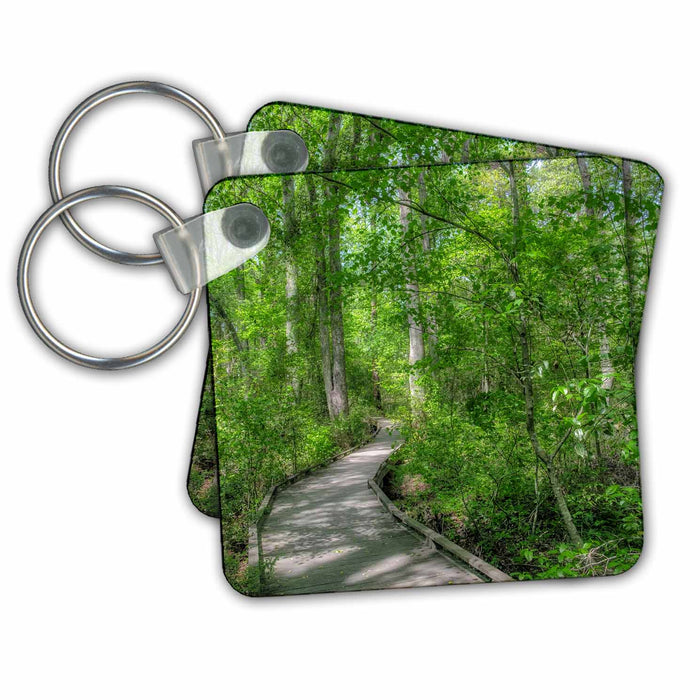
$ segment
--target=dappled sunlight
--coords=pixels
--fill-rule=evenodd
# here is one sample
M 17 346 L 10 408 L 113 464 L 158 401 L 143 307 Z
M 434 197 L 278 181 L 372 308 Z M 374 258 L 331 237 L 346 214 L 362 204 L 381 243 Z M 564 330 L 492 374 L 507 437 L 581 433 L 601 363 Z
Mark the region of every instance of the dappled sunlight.
M 425 544 L 396 521 L 381 505 L 372 491 L 367 488 L 367 482 L 392 452 L 392 442 L 399 443 L 382 428 L 373 442 L 340 460 L 299 480 L 278 493 L 261 533 L 264 558 L 275 566 L 268 586 L 272 593 L 298 593 L 328 590 L 352 590 L 480 582 L 478 578 L 459 565 Z

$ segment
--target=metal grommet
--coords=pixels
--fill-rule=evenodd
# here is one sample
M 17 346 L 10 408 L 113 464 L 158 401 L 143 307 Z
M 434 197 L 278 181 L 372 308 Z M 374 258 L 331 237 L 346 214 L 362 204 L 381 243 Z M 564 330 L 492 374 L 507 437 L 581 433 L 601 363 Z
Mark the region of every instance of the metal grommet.
M 93 94 L 77 106 L 61 126 L 52 147 L 49 164 L 49 185 L 52 198 L 55 204 L 64 198 L 61 184 L 60 169 L 65 144 L 72 131 L 79 121 L 96 107 L 113 98 L 128 94 L 143 93 L 162 96 L 174 100 L 187 107 L 203 120 L 213 135 L 215 139 L 225 139 L 225 133 L 221 125 L 211 112 L 197 99 L 181 90 L 163 83 L 147 81 L 132 81 L 118 84 L 105 88 Z M 98 255 L 111 261 L 123 264 L 140 265 L 161 264 L 163 260 L 159 253 L 140 254 L 123 251 L 102 244 L 85 231 L 67 210 L 61 216 L 61 220 L 70 233 L 84 246 Z
M 305 169 L 309 158 L 308 150 L 304 141 L 296 132 L 289 130 L 271 131 L 264 139 L 261 149 L 262 160 L 272 173 L 294 173 Z
M 107 197 L 117 197 L 142 203 L 158 212 L 173 226 L 180 226 L 185 223 L 170 207 L 154 196 L 126 186 L 109 186 L 88 187 L 64 198 L 45 211 L 35 223 L 24 242 L 19 258 L 18 271 L 18 289 L 22 308 L 33 330 L 48 347 L 62 357 L 77 364 L 94 369 L 123 369 L 140 365 L 158 357 L 178 341 L 191 323 L 197 310 L 202 294 L 201 288 L 197 288 L 190 292 L 187 305 L 184 312 L 171 332 L 154 345 L 143 351 L 132 355 L 116 358 L 107 358 L 87 355 L 71 348 L 55 337 L 42 322 L 33 304 L 29 286 L 28 272 L 34 250 L 39 238 L 50 223 L 77 204 L 91 200 Z
M 260 208 L 249 203 L 241 203 L 225 209 L 221 221 L 221 228 L 225 238 L 235 247 L 242 249 L 250 248 L 259 244 L 270 234 L 270 225 L 268 219 Z

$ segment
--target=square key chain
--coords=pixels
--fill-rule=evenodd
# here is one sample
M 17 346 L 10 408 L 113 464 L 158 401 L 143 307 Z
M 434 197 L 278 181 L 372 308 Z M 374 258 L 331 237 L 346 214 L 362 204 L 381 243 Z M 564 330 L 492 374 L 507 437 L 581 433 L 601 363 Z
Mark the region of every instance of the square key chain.
M 253 260 L 208 284 L 220 479 L 223 558 L 226 577 L 237 590 L 254 595 L 279 595 L 617 574 L 634 565 L 643 546 L 634 388 L 634 361 L 660 202 L 661 180 L 646 164 L 594 156 L 560 156 L 555 158 L 237 178 L 218 183 L 207 198 L 211 206 L 254 205 L 258 214 L 243 227 L 269 243 Z

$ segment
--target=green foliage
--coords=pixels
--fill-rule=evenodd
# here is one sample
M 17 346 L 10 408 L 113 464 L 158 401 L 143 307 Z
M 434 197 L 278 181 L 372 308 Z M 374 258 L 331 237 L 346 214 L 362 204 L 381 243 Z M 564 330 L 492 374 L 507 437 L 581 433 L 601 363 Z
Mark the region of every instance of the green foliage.
M 408 513 L 518 578 L 615 574 L 630 568 L 641 551 L 642 529 L 633 365 L 660 196 L 659 178 L 643 164 L 630 164 L 632 186 L 623 178 L 621 162 L 600 158 L 556 158 L 527 144 L 482 140 L 457 134 L 418 132 L 403 124 L 383 125 L 320 111 L 302 129 L 310 147 L 312 164 L 335 163 L 337 168 L 457 156 L 461 149 L 493 158 L 544 156 L 532 160 L 467 165 L 364 170 L 265 178 L 241 178 L 220 183 L 208 197 L 208 210 L 248 200 L 264 209 L 272 224 L 271 243 L 256 259 L 209 285 L 226 566 L 229 579 L 247 590 L 255 590 L 254 574 L 246 571 L 247 528 L 269 486 L 366 438 L 373 415 L 386 414 L 400 422 L 406 441 L 387 480 L 391 494 Z M 295 108 L 277 104 L 278 115 Z M 269 128 L 260 116 L 254 128 Z

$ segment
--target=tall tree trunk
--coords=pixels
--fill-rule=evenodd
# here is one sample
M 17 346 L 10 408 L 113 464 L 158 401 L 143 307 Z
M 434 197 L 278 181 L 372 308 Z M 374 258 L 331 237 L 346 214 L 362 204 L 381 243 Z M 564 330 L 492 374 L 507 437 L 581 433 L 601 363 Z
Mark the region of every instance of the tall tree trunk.
M 329 413 L 332 418 L 349 413 L 349 406 L 346 375 L 342 291 L 342 263 L 340 253 L 340 227 L 337 209 L 332 205 L 326 220 L 326 241 L 317 241 L 317 273 L 319 308 L 319 329 L 324 380 Z M 331 113 L 329 120 L 323 164 L 323 170 L 332 171 L 338 157 L 336 152 L 342 124 L 342 116 L 338 113 Z M 339 195 L 338 186 L 328 183 L 322 192 L 327 200 L 337 202 Z M 328 253 L 328 263 L 326 266 L 326 244 Z M 359 130 L 354 130 L 359 141 Z
M 328 247 L 330 280 L 329 297 L 330 324 L 332 351 L 332 415 L 348 414 L 349 408 L 346 375 L 343 306 L 341 277 L 342 273 L 342 265 L 340 253 L 340 230 L 336 208 L 329 217 Z M 338 195 L 337 186 L 329 186 L 327 193 L 335 199 Z
M 329 317 L 326 286 L 327 282 L 325 252 L 325 240 L 319 236 L 316 253 L 317 273 L 317 293 L 319 317 L 319 334 L 322 374 L 328 411 L 331 417 L 335 415 L 332 399 L 333 394 L 332 361 L 329 328 Z
M 329 316 L 327 296 L 326 240 L 322 228 L 314 221 L 314 228 L 316 232 L 315 243 L 316 279 L 315 295 L 317 300 L 319 340 L 322 376 L 327 408 L 329 415 L 333 415 L 331 399 L 332 391 L 332 365 L 329 326 Z M 305 178 L 309 199 L 309 210 L 311 217 L 315 219 L 318 215 L 316 188 L 310 178 Z
M 297 279 L 298 273 L 293 251 L 293 247 L 298 234 L 296 215 L 294 206 L 295 188 L 293 177 L 287 177 L 282 180 L 284 228 L 286 235 L 285 267 L 286 283 L 285 287 L 286 297 L 286 322 L 285 326 L 287 353 L 290 359 L 290 383 L 295 396 L 299 395 L 299 379 L 295 364 L 295 358 L 298 348 L 296 333 L 297 301 Z
M 636 253 L 634 243 L 634 230 L 635 222 L 631 205 L 632 178 L 630 161 L 622 159 L 622 180 L 625 224 L 624 229 L 624 253 L 627 278 L 629 320 L 629 340 L 635 353 L 637 349 L 637 334 L 636 279 L 635 267 L 636 261 Z
M 288 310 L 287 308 L 286 327 L 286 341 L 288 354 L 293 357 L 298 350 L 294 318 L 294 308 L 296 303 L 297 291 L 297 269 L 294 261 L 288 259 L 285 264 L 286 280 L 285 288 Z
M 372 386 L 374 406 L 377 411 L 381 414 L 383 410 L 382 404 L 381 385 L 377 364 L 376 341 L 377 319 L 377 301 L 376 292 L 373 292 L 371 298 L 371 312 L 370 316 L 371 322 L 372 346 L 372 368 L 371 372 L 372 378 Z
M 434 360 L 437 355 L 437 327 L 434 315 L 429 307 L 425 312 L 424 339 L 428 356 Z M 421 213 L 420 217 L 422 249 L 423 256 L 428 259 L 430 255 L 432 247 L 432 242 L 430 233 L 428 229 L 428 218 L 425 214 Z M 425 180 L 425 173 L 423 170 L 419 176 L 419 206 L 424 209 L 427 198 L 427 190 Z M 423 299 L 424 305 L 427 301 Z
M 549 453 L 542 447 L 537 433 L 535 415 L 535 402 L 533 380 L 533 371 L 530 347 L 528 320 L 522 305 L 519 314 L 519 325 L 518 332 L 521 364 L 519 378 L 523 389 L 526 418 L 526 427 L 535 456 L 544 464 L 560 515 L 570 539 L 575 546 L 581 548 L 583 544 L 568 507 L 561 483 L 555 469 L 554 460 L 557 452 Z M 519 198 L 513 163 L 509 162 L 504 166 L 508 175 L 511 201 L 513 232 L 509 266 L 511 276 L 516 287 L 520 284 L 520 277 L 517 256 L 521 243 L 521 223 Z
M 325 240 L 319 236 L 316 253 L 317 273 L 317 293 L 319 317 L 319 333 L 321 360 L 322 374 L 328 411 L 330 416 L 335 416 L 332 398 L 333 394 L 332 363 L 329 327 L 329 317 L 326 284 Z
M 407 292 L 407 314 L 409 341 L 409 353 L 408 358 L 409 368 L 409 389 L 413 413 L 419 413 L 423 405 L 425 396 L 423 387 L 419 382 L 418 374 L 412 369 L 415 364 L 423 360 L 425 355 L 424 335 L 420 317 L 420 293 L 412 254 L 410 246 L 409 221 L 409 207 L 404 202 L 408 202 L 408 194 L 400 189 L 398 193 L 400 203 L 400 222 L 405 237 L 404 252 L 405 276 L 406 274 L 405 288 Z
M 597 322 L 597 329 L 600 339 L 600 365 L 603 378 L 602 385 L 604 389 L 612 389 L 614 380 L 614 366 L 610 354 L 610 346 L 604 319 Z M 577 161 L 584 194 L 585 212 L 591 221 L 598 223 L 599 217 L 593 202 L 592 194 L 593 194 L 590 172 L 587 159 L 582 156 L 578 156 Z M 600 266 L 596 255 L 594 275 L 597 287 L 606 281 L 602 279 L 600 272 Z M 596 232 L 600 230 L 596 224 Z

